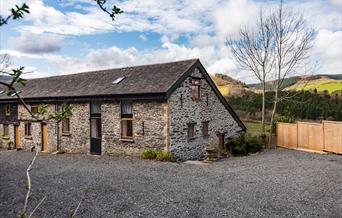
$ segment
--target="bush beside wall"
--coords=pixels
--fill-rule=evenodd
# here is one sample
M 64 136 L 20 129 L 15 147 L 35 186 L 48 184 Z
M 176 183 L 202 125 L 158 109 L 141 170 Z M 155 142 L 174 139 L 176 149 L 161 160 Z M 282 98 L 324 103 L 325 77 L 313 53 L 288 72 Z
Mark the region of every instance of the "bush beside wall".
M 141 156 L 142 159 L 148 159 L 152 160 L 165 161 L 174 162 L 175 160 L 175 159 L 171 154 L 171 153 L 165 151 L 153 149 L 144 149 L 144 150 Z
M 262 151 L 264 148 L 264 144 L 261 138 L 256 136 L 252 136 L 242 133 L 239 137 L 229 140 L 226 144 L 227 149 L 231 151 L 232 155 L 237 156 L 242 156 L 247 155 L 250 153 L 254 153 Z

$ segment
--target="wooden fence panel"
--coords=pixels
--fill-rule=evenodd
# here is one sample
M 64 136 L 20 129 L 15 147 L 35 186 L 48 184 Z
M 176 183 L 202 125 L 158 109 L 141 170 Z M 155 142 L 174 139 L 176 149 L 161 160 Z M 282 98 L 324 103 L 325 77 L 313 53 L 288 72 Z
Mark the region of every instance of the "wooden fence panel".
M 290 148 L 297 148 L 297 124 L 285 123 L 278 123 L 277 126 L 277 145 L 281 147 Z
M 298 147 L 301 148 L 308 149 L 312 150 L 323 151 L 324 146 L 323 145 L 323 125 L 318 123 L 297 122 L 298 128 L 297 126 L 298 132 Z
M 323 120 L 324 138 L 324 150 L 326 151 L 333 152 L 337 153 L 342 154 L 342 122 L 324 121 Z

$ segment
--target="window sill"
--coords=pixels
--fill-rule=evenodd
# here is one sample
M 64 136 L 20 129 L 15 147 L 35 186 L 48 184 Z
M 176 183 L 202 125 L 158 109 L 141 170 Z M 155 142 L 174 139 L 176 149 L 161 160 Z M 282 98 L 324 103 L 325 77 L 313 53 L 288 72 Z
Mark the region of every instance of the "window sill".
M 32 140 L 32 136 L 25 136 L 25 139 L 30 140 Z
M 132 142 L 133 144 L 134 140 L 133 138 L 120 138 L 119 141 L 128 142 Z
M 2 139 L 9 140 L 11 138 L 8 136 L 3 136 Z
M 64 132 L 63 131 L 62 136 L 71 136 L 71 133 L 69 132 Z

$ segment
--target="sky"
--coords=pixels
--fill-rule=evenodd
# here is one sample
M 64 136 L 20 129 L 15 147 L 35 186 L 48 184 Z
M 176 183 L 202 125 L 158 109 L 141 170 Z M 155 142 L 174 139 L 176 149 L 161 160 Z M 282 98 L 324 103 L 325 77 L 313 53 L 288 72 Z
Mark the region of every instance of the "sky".
M 108 6 L 115 4 L 124 11 L 114 22 L 90 0 L 0 0 L 0 15 L 5 16 L 9 14 L 9 9 L 14 5 L 26 2 L 30 8 L 30 12 L 20 21 L 12 21 L 0 28 L 0 53 L 10 55 L 13 66 L 24 66 L 29 73 L 24 76 L 31 78 L 82 72 L 86 71 L 165 62 L 186 59 L 199 58 L 209 73 L 222 73 L 248 83 L 256 81 L 251 73 L 241 70 L 234 60 L 229 48 L 226 43 L 227 39 L 238 36 L 238 32 L 241 27 L 253 25 L 261 7 L 268 9 L 275 7 L 278 1 L 240 0 L 152 0 L 109 1 Z M 342 0 L 310 0 L 294 1 L 289 0 L 284 3 L 296 12 L 303 14 L 309 26 L 315 29 L 315 38 L 310 52 L 315 68 L 314 74 L 342 74 Z

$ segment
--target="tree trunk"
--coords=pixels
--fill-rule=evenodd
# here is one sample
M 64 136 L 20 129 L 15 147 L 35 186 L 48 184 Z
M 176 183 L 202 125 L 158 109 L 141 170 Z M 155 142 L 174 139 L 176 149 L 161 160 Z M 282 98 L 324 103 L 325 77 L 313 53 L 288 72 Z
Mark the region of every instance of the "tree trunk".
M 263 82 L 263 86 L 262 101 L 262 134 L 265 135 L 265 82 Z
M 276 112 L 278 100 L 278 89 L 276 89 L 274 99 L 274 104 L 271 116 L 270 125 L 269 139 L 269 143 L 268 143 L 270 148 L 274 148 L 272 144 L 272 129 L 274 118 Z

